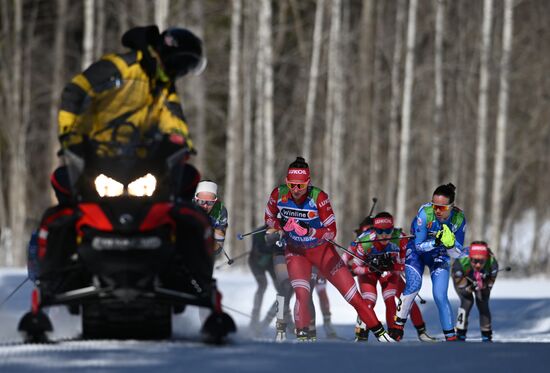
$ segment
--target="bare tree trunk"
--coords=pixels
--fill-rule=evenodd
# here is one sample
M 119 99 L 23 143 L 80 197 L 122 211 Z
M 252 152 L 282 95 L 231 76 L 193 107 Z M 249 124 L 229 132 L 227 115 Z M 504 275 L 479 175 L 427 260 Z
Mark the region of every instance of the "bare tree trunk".
M 384 6 L 385 1 L 378 1 L 376 5 L 376 17 L 374 51 L 373 53 L 374 61 L 372 72 L 372 99 L 371 110 L 367 114 L 366 118 L 370 119 L 369 132 L 369 171 L 368 176 L 370 180 L 380 180 L 379 176 L 381 170 L 380 143 L 384 140 L 381 140 L 380 121 L 380 117 L 382 102 L 382 75 L 381 68 L 383 56 L 381 55 L 383 50 L 383 34 L 384 22 L 383 18 Z M 372 197 L 378 196 L 381 189 L 379 183 L 373 182 L 368 182 L 368 195 Z
M 405 0 L 398 0 L 396 6 L 396 14 L 395 39 L 391 72 L 391 90 L 389 142 L 388 169 L 387 168 L 388 177 L 386 186 L 388 190 L 388 197 L 386 202 L 388 205 L 388 210 L 392 212 L 396 211 L 396 193 L 398 182 L 398 176 L 399 140 L 399 111 L 401 99 L 401 70 L 403 39 L 403 34 L 405 22 L 405 13 L 406 7 Z
M 244 229 L 249 229 L 256 225 L 264 218 L 253 210 L 253 206 L 262 206 L 268 200 L 260 201 L 260 205 L 254 204 L 254 199 L 249 197 L 253 195 L 253 181 L 252 170 L 253 164 L 251 156 L 254 152 L 252 141 L 252 130 L 253 84 L 252 77 L 254 73 L 254 47 L 250 47 L 254 45 L 255 26 L 251 20 L 250 13 L 254 13 L 249 5 L 244 12 L 247 16 L 244 22 L 244 41 L 242 47 L 242 51 L 243 69 L 242 73 L 243 79 L 243 168 L 243 185 L 244 219 L 243 223 Z
M 119 34 L 121 37 L 123 33 L 129 29 L 129 24 L 128 7 L 126 3 L 127 0 L 118 0 L 116 4 L 118 26 Z
M 105 0 L 95 0 L 97 5 L 96 14 L 97 14 L 96 25 L 96 32 L 94 50 L 94 58 L 98 58 L 103 55 L 105 34 L 106 26 L 105 22 L 106 16 Z
M 407 49 L 405 65 L 402 116 L 402 123 L 400 145 L 399 175 L 397 201 L 397 209 L 396 218 L 398 226 L 406 227 L 408 223 L 405 220 L 405 215 L 407 211 L 407 206 L 408 178 L 408 166 L 410 139 L 412 92 L 414 81 L 414 58 L 416 26 L 417 0 L 410 0 L 408 15 L 407 40 Z
M 341 218 L 343 216 L 341 194 L 336 192 L 341 190 L 342 181 L 343 153 L 343 138 L 344 106 L 343 87 L 344 83 L 342 71 L 341 46 L 342 34 L 341 30 L 342 26 L 342 4 L 341 0 L 333 0 L 331 15 L 332 19 L 330 33 L 330 40 L 329 42 L 332 47 L 329 53 L 329 70 L 332 76 L 331 78 L 333 82 L 332 86 L 334 91 L 333 96 L 333 107 L 332 142 L 333 146 L 330 153 L 332 161 L 332 169 L 330 189 L 333 208 L 336 216 Z
M 493 186 L 491 196 L 491 246 L 496 255 L 500 247 L 501 226 L 502 218 L 502 194 L 504 178 L 504 167 L 506 156 L 506 140 L 508 117 L 509 82 L 510 68 L 510 60 L 513 36 L 513 0 L 505 0 L 504 5 L 503 37 L 502 44 L 502 53 L 500 65 L 500 84 L 496 136 L 497 134 L 493 180 Z
M 435 69 L 435 94 L 434 117 L 432 156 L 431 174 L 430 179 L 434 182 L 439 184 L 441 179 L 440 170 L 441 138 L 441 134 L 443 129 L 442 125 L 442 121 L 444 98 L 443 73 L 443 43 L 445 32 L 444 26 L 445 8 L 445 0 L 435 0 L 436 4 L 435 40 L 434 71 Z
M 85 69 L 93 62 L 94 42 L 94 0 L 84 0 L 84 21 L 83 44 L 83 51 L 81 67 L 83 71 Z
M 359 41 L 359 62 L 352 78 L 360 84 L 356 93 L 356 98 L 354 103 L 356 108 L 354 120 L 351 125 L 355 132 L 350 136 L 352 140 L 351 174 L 351 188 L 350 195 L 352 201 L 355 201 L 350 208 L 350 213 L 353 218 L 360 219 L 365 215 L 364 201 L 368 199 L 364 191 L 364 182 L 369 179 L 364 172 L 356 172 L 356 170 L 362 170 L 368 159 L 368 153 L 365 149 L 365 144 L 367 144 L 369 139 L 368 129 L 370 125 L 368 118 L 371 110 L 372 85 L 373 85 L 372 73 L 373 57 L 375 53 L 374 48 L 374 42 L 375 15 L 374 0 L 368 0 L 363 2 L 362 6 L 360 27 L 361 37 Z
M 319 67 L 323 26 L 324 10 L 324 6 L 325 0 L 317 0 L 313 38 L 313 45 L 308 87 L 304 131 L 303 154 L 306 160 L 309 160 L 312 152 L 311 145 L 313 133 L 313 125 L 315 110 L 315 106 L 317 94 L 317 87 L 319 76 Z
M 241 0 L 232 0 L 231 30 L 231 44 L 229 74 L 229 89 L 228 116 L 226 146 L 226 158 L 225 162 L 226 166 L 225 179 L 225 202 L 229 217 L 228 221 L 232 223 L 228 226 L 227 245 L 227 250 L 231 251 L 233 241 L 232 226 L 234 226 L 234 218 L 236 215 L 234 209 L 235 205 L 234 202 L 235 198 L 234 193 L 237 167 L 236 166 L 238 156 L 237 145 L 238 130 L 241 117 L 239 107 L 240 94 L 239 67 L 241 61 L 240 56 L 240 31 L 242 15 L 242 7 Z
M 8 134 L 9 166 L 8 194 L 9 226 L 11 233 L 11 245 L 8 249 L 7 265 L 22 265 L 25 251 L 23 242 L 24 226 L 26 219 L 26 161 L 24 124 L 22 122 L 22 71 L 23 59 L 22 52 L 23 18 L 22 2 L 14 0 L 13 37 L 13 52 L 11 82 L 11 87 L 13 98 L 11 110 L 13 114 Z
M 339 88 L 336 80 L 338 76 L 338 67 L 336 66 L 338 59 L 337 55 L 338 51 L 340 27 L 341 4 L 341 0 L 333 0 L 331 10 L 331 21 L 328 48 L 328 68 L 326 104 L 324 144 L 323 173 L 323 187 L 332 195 L 335 191 L 334 181 L 336 176 L 335 163 L 335 139 L 334 135 L 336 131 L 334 127 L 339 120 L 337 117 L 336 102 Z
M 211 170 L 207 166 L 206 160 L 208 152 L 207 145 L 206 122 L 206 109 L 207 101 L 206 97 L 205 76 L 201 75 L 197 77 L 190 77 L 187 82 L 189 84 L 187 92 L 193 92 L 189 96 L 189 100 L 191 101 L 194 115 L 193 126 L 193 135 L 194 143 L 198 151 L 198 155 L 196 158 L 196 165 L 198 169 L 205 174 L 210 174 Z M 202 1 L 194 1 L 191 5 L 190 12 L 192 16 L 192 24 L 194 30 L 200 38 L 204 39 L 204 5 Z
M 167 22 L 169 13 L 170 4 L 170 0 L 155 0 L 155 23 L 159 28 L 160 31 L 164 30 L 167 26 Z
M 48 167 L 52 172 L 57 162 L 58 134 L 57 116 L 59 107 L 59 103 L 63 82 L 63 73 L 65 66 L 65 32 L 67 16 L 67 0 L 57 0 L 57 15 L 55 27 L 54 46 L 54 58 L 56 62 L 53 65 L 52 81 L 50 98 L 49 117 L 49 125 L 50 123 L 49 136 L 50 162 Z M 50 193 L 51 203 L 53 203 L 55 197 L 52 188 Z
M 262 19 L 259 15 L 260 11 L 259 7 L 260 3 L 254 3 L 254 7 L 258 15 L 258 33 L 256 41 L 256 51 L 257 57 L 255 83 L 255 92 L 256 102 L 254 124 L 254 145 L 255 149 L 254 166 L 254 180 L 256 195 L 255 193 L 256 201 L 255 206 L 264 206 L 267 201 L 267 197 L 264 192 L 264 183 L 266 172 L 265 165 L 265 129 L 263 123 L 265 101 L 264 103 L 263 95 L 265 60 L 264 54 L 262 50 L 263 34 L 263 30 Z
M 261 41 L 260 46 L 264 59 L 264 69 L 263 74 L 264 78 L 263 93 L 264 108 L 263 117 L 263 121 L 265 140 L 265 164 L 264 195 L 269 195 L 274 185 L 274 159 L 275 161 L 274 146 L 273 117 L 273 68 L 272 45 L 272 12 L 270 0 L 262 0 L 261 4 L 260 19 L 261 30 L 263 31 L 260 35 Z
M 478 106 L 478 122 L 476 152 L 475 191 L 474 197 L 472 229 L 472 239 L 484 239 L 487 234 L 485 228 L 486 192 L 487 135 L 488 107 L 488 95 L 490 75 L 489 66 L 491 43 L 492 16 L 493 4 L 493 0 L 484 0 L 481 52 L 479 89 Z

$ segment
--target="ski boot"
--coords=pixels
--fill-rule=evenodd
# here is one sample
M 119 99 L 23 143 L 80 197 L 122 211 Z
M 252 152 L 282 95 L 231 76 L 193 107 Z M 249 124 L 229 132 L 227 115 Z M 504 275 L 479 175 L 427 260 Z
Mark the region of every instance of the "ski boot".
M 423 324 L 419 326 L 415 326 L 416 330 L 417 328 L 418 339 L 423 342 L 437 342 L 439 341 L 435 338 L 434 338 L 427 334 L 425 325 L 423 322 Z
M 492 342 L 492 330 L 488 330 L 490 331 L 481 331 L 482 338 L 482 342 Z
M 354 341 L 357 342 L 367 342 L 369 333 L 368 329 L 361 328 L 360 326 L 356 326 L 355 329 L 355 337 Z
M 282 342 L 286 340 L 286 334 L 287 324 L 284 322 L 278 320 L 276 323 L 276 332 L 275 341 L 278 342 Z
M 331 322 L 331 316 L 329 315 L 325 315 L 323 319 L 323 325 L 325 333 L 327 337 L 327 338 L 332 339 L 338 338 L 338 336 Z
M 315 321 L 313 318 L 310 322 L 310 324 L 308 330 L 308 341 L 316 341 L 317 339 L 316 330 L 316 326 Z
M 392 328 L 389 328 L 389 335 L 396 341 L 400 341 L 403 337 L 404 330 L 404 326 L 406 322 L 406 319 L 403 319 L 396 316 L 395 321 Z
M 463 342 L 466 341 L 466 337 L 467 331 L 466 329 L 460 329 L 458 328 L 456 329 L 458 340 Z
M 443 330 L 443 333 L 447 342 L 455 342 L 459 341 L 458 337 L 454 329 L 450 329 L 452 330 Z
M 380 323 L 377 327 L 373 328 L 371 328 L 371 330 L 379 342 L 388 343 L 392 343 L 397 342 L 387 333 L 386 332 L 381 324 Z
M 309 328 L 306 327 L 306 328 L 297 329 L 296 332 L 296 338 L 298 342 L 305 342 L 309 341 Z

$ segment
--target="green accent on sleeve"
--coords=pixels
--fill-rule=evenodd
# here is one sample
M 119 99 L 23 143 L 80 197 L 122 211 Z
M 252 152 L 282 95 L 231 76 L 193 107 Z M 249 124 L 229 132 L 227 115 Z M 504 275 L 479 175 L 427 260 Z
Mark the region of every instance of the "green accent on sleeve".
M 278 189 L 278 191 L 279 197 L 280 197 L 287 194 L 290 191 L 287 185 L 285 184 L 281 184 Z
M 435 215 L 433 207 L 430 205 L 423 208 L 426 215 L 426 225 L 429 226 L 429 223 L 435 221 Z
M 223 204 L 221 201 L 217 201 L 214 205 L 209 215 L 213 217 L 215 220 L 219 220 L 220 217 L 223 210 Z
M 451 219 L 451 223 L 453 227 L 456 227 L 457 231 L 462 224 L 464 220 L 464 215 L 463 211 L 456 207 L 453 207 L 453 215 Z
M 463 272 L 463 273 L 467 273 L 472 269 L 470 259 L 468 256 L 457 259 L 461 265 Z
M 392 234 L 391 242 L 398 246 L 399 246 L 401 234 L 402 234 L 402 228 L 395 228 Z
M 311 190 L 309 192 L 309 196 L 314 200 L 312 201 L 317 202 L 317 199 L 321 191 L 322 190 L 316 187 L 311 187 Z

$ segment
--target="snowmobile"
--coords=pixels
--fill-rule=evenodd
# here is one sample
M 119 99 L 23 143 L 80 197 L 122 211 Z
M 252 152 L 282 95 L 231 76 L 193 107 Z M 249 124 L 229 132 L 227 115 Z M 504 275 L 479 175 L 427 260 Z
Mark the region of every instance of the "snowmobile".
M 44 309 L 50 306 L 66 305 L 71 313 L 82 315 L 82 339 L 108 338 L 125 339 L 166 339 L 172 337 L 172 315 L 183 312 L 188 304 L 211 309 L 211 314 L 204 323 L 201 331 L 206 341 L 212 343 L 222 343 L 228 334 L 236 330 L 235 324 L 229 315 L 222 311 L 220 294 L 213 276 L 213 251 L 212 240 L 205 240 L 205 235 L 211 234 L 208 219 L 201 209 L 177 196 L 182 162 L 187 156 L 185 148 L 166 155 L 166 135 L 154 134 L 145 138 L 132 123 L 121 123 L 114 128 L 110 141 L 99 142 L 84 138 L 77 146 L 64 149 L 63 155 L 70 179 L 73 202 L 70 206 L 57 206 L 54 214 L 57 218 L 47 225 L 47 243 L 39 249 L 38 274 L 31 300 L 31 310 L 23 316 L 18 327 L 27 342 L 43 342 L 54 328 Z M 124 133 L 125 143 L 117 141 L 117 133 Z

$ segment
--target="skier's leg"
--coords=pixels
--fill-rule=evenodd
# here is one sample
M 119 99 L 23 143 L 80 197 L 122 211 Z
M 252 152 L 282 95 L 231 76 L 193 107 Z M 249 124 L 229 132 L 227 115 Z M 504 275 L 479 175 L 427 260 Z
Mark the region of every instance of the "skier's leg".
M 466 336 L 468 327 L 468 322 L 469 314 L 473 305 L 474 301 L 473 294 L 463 288 L 458 288 L 455 283 L 455 289 L 460 300 L 460 305 L 458 309 L 456 321 L 456 329 L 458 338 L 462 341 L 466 340 Z
M 449 271 L 450 267 L 448 261 L 440 261 L 442 262 L 437 262 L 430 266 L 430 272 L 432 281 L 433 289 L 432 288 L 434 300 L 438 309 L 442 329 L 446 339 L 449 341 L 457 340 L 456 334 L 454 329 L 453 322 L 452 309 L 447 295 L 449 279 Z
M 489 307 L 490 289 L 485 289 L 481 291 L 481 299 L 476 295 L 476 304 L 479 311 L 480 324 L 480 328 L 482 336 L 482 341 L 487 342 L 492 341 L 492 334 L 491 315 Z
M 396 303 L 395 298 L 397 291 L 397 283 L 399 276 L 394 274 L 393 274 L 380 279 L 382 293 L 386 309 L 386 321 L 388 329 L 393 327 L 395 319 L 396 309 Z
M 327 280 L 332 283 L 348 302 L 354 307 L 361 318 L 373 332 L 378 339 L 387 341 L 385 330 L 377 318 L 372 308 L 361 298 L 354 280 L 349 271 L 332 245 L 326 245 L 307 251 L 308 257 L 314 265 L 318 267 L 320 271 Z
M 300 253 L 292 251 L 287 248 L 285 256 L 286 257 L 288 272 L 292 287 L 296 294 L 296 300 L 294 310 L 294 318 L 297 331 L 298 330 L 303 330 L 307 331 L 311 318 L 309 307 L 311 289 L 309 280 L 311 276 L 311 269 L 312 265 L 306 257 Z

